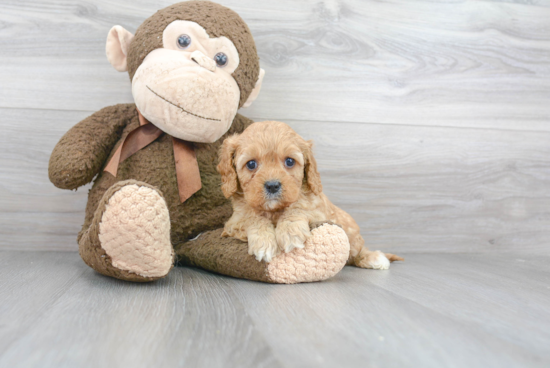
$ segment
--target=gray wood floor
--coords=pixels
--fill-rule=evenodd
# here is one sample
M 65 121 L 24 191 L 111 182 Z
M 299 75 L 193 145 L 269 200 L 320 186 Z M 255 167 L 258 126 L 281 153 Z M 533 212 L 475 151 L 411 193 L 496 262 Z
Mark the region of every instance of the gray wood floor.
M 178 0 L 0 0 L 0 307 L 0 367 L 423 367 L 550 367 L 550 85 L 550 0 L 449 1 L 445 0 L 216 0 L 238 12 L 250 26 L 266 75 L 259 98 L 252 107 L 239 112 L 256 120 L 280 120 L 288 123 L 307 139 L 313 139 L 326 195 L 355 217 L 369 246 L 405 255 L 407 261 L 384 272 L 348 268 L 328 282 L 295 286 L 267 285 L 224 277 L 189 268 L 174 269 L 168 278 L 145 286 L 104 278 L 85 266 L 77 255 L 75 239 L 83 220 L 88 186 L 74 192 L 55 189 L 47 177 L 47 161 L 56 142 L 72 125 L 105 106 L 132 101 L 128 75 L 114 71 L 104 55 L 106 32 L 117 23 L 133 32 L 153 12 Z
M 104 277 L 85 267 L 75 252 L 32 252 L 0 251 L 0 367 L 369 367 L 549 367 L 550 360 L 550 257 L 508 253 L 485 255 L 463 254 L 405 254 L 406 262 L 393 265 L 389 271 L 364 270 L 348 267 L 333 279 L 321 283 L 292 285 L 269 285 L 210 274 L 197 269 L 177 268 L 165 279 L 151 284 L 132 284 Z

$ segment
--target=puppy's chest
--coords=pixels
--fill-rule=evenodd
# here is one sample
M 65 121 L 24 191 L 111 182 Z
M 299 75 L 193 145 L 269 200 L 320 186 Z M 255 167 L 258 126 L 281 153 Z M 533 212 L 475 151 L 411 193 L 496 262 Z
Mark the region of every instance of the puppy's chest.
M 271 221 L 274 226 L 276 226 L 279 220 L 283 214 L 285 212 L 281 211 L 276 211 L 278 212 L 261 212 L 259 215 Z
M 314 208 L 307 212 L 305 216 L 310 223 L 312 222 L 330 220 L 329 216 L 318 208 Z M 272 224 L 276 227 L 281 218 L 286 211 L 278 211 L 276 212 L 263 212 L 259 215 L 270 220 Z

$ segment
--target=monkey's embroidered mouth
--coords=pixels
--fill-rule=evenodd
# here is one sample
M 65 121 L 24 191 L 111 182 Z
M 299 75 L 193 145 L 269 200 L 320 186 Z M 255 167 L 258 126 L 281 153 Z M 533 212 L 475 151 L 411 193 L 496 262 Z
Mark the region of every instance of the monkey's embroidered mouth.
M 205 117 L 198 115 L 186 110 L 182 107 L 168 100 L 154 91 L 148 86 L 146 86 L 150 91 L 158 97 L 170 104 L 180 109 L 184 112 L 190 115 L 207 120 L 216 121 L 217 121 L 221 122 L 221 119 L 217 119 Z

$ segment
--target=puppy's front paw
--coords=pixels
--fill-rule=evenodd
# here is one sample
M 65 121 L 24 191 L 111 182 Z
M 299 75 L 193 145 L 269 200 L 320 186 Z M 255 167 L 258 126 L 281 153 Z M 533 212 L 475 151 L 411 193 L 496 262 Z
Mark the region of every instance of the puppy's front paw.
M 266 262 L 270 262 L 274 256 L 276 256 L 279 252 L 279 251 L 275 234 L 272 230 L 267 232 L 256 232 L 248 235 L 248 253 L 255 256 L 258 261 L 266 260 Z
M 287 253 L 291 251 L 295 248 L 304 248 L 304 243 L 311 235 L 309 223 L 305 221 L 296 221 L 292 222 L 288 221 L 282 221 L 277 224 L 276 231 L 277 242 L 280 249 Z

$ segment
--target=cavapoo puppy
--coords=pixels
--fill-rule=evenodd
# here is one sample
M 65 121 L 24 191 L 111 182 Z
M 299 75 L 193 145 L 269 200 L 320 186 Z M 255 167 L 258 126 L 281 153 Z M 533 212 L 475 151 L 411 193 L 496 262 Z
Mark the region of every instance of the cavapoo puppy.
M 281 251 L 289 252 L 295 248 L 302 248 L 306 240 L 310 235 L 310 223 L 329 220 L 343 227 L 349 239 L 351 248 L 348 264 L 364 268 L 388 269 L 390 262 L 403 259 L 392 254 L 385 254 L 379 251 L 370 251 L 366 248 L 358 225 L 350 215 L 331 203 L 322 192 L 322 186 L 315 159 L 312 154 L 312 141 L 306 141 L 287 125 L 281 122 L 261 122 L 250 125 L 242 134 L 229 137 L 223 142 L 218 169 L 222 177 L 222 191 L 227 198 L 231 198 L 234 212 L 232 216 L 225 225 L 223 236 L 233 237 L 248 242 L 249 254 L 254 254 L 259 261 L 264 260 L 268 262 Z

